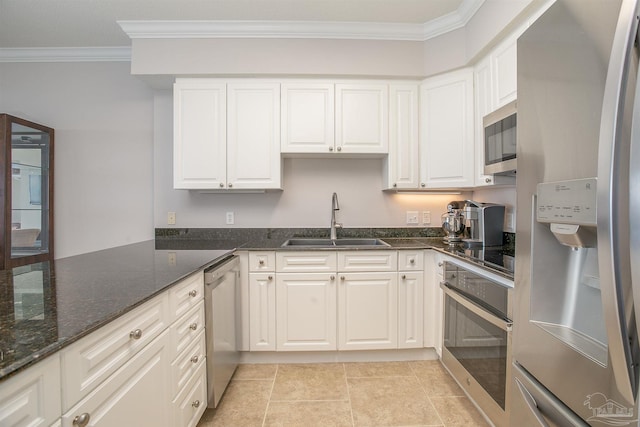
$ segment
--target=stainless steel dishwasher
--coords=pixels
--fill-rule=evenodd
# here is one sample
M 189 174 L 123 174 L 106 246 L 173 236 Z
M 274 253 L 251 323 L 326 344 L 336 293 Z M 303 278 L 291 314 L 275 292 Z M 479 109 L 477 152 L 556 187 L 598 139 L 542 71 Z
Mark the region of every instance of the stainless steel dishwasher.
M 217 406 L 238 364 L 239 358 L 236 320 L 237 320 L 238 303 L 239 259 L 236 255 L 221 261 L 205 270 L 205 320 L 207 355 L 208 406 L 213 408 Z

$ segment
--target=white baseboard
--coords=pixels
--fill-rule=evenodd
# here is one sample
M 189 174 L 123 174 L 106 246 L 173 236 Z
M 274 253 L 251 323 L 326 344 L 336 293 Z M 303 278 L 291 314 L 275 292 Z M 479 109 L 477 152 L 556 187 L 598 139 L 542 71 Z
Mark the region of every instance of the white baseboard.
M 359 362 L 384 362 L 399 361 L 422 360 L 437 360 L 439 358 L 434 348 L 422 348 L 418 349 L 371 350 L 358 351 L 286 352 L 241 352 L 240 364 L 251 364 L 270 363 L 274 364 L 285 363 L 326 363 Z

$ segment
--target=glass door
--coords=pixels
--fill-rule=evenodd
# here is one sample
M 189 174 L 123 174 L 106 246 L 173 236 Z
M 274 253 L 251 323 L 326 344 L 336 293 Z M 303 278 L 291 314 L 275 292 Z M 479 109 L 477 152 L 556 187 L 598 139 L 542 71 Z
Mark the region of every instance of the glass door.
M 53 245 L 53 205 L 53 129 L 8 115 L 0 115 L 0 126 L 2 138 L 2 147 L 5 158 L 3 165 L 4 171 L 4 180 L 3 185 L 5 196 L 2 200 L 3 206 L 2 213 L 4 217 L 2 257 L 3 268 L 8 269 L 13 267 L 52 259 Z

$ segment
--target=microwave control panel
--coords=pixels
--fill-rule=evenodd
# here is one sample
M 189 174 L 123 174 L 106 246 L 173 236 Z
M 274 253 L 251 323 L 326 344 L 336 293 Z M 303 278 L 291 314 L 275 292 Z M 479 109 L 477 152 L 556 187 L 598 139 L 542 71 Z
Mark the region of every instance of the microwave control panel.
M 596 227 L 597 219 L 597 178 L 587 178 L 581 179 L 537 184 L 537 221 L 544 223 L 569 224 L 592 226 Z

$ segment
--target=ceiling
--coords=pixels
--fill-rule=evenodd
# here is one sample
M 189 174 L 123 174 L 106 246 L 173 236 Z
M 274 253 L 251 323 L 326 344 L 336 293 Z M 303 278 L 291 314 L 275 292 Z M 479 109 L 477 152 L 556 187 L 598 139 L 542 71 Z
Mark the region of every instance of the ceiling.
M 395 23 L 418 24 L 427 23 L 445 15 L 457 12 L 467 0 L 0 0 L 0 48 L 98 47 L 115 46 L 129 46 L 131 41 L 116 21 L 121 20 L 223 20 L 328 21 L 378 23 Z

